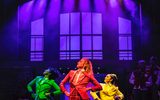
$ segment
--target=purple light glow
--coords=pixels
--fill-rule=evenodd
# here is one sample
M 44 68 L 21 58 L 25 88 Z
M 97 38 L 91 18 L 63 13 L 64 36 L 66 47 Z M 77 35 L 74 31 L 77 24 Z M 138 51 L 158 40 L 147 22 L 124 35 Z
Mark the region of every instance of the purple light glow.
M 95 11 L 103 13 L 107 13 L 107 8 L 105 0 L 94 0 L 94 5 Z
M 118 5 L 118 1 L 116 0 L 109 0 L 110 6 L 112 7 L 116 7 Z
M 19 13 L 18 11 L 19 15 L 18 13 L 19 17 L 19 22 L 21 29 L 24 29 L 29 26 L 27 25 L 31 23 L 29 23 L 31 19 L 32 12 L 34 1 L 29 1 L 31 2 L 28 2 L 23 5 L 19 7 Z
M 46 16 L 47 16 L 46 20 L 49 26 L 53 26 L 59 21 L 59 17 L 60 11 L 61 0 L 51 0 L 49 4 L 49 6 L 47 10 L 48 10 Z
M 33 10 L 33 20 L 38 19 L 44 16 L 44 14 L 46 10 L 47 0 L 36 0 L 35 3 Z
M 128 11 L 129 9 L 130 12 L 132 17 L 135 17 L 136 10 L 137 8 L 135 3 L 131 0 L 124 0 L 124 4 Z
M 82 12 L 86 11 L 90 11 L 91 9 L 90 4 L 90 0 L 79 0 L 79 3 L 80 11 L 84 11 Z
M 63 10 L 67 12 L 72 12 L 74 10 L 75 0 L 64 0 L 63 5 Z
M 120 5 L 118 0 L 94 0 L 94 3 L 95 7 L 94 7 L 96 12 L 98 12 L 102 13 L 103 17 L 102 15 L 103 21 L 102 20 L 103 27 L 107 27 L 108 28 L 109 26 L 109 30 L 112 30 L 110 31 L 117 29 L 117 20 L 118 16 L 122 16 L 123 14 L 123 12 Z

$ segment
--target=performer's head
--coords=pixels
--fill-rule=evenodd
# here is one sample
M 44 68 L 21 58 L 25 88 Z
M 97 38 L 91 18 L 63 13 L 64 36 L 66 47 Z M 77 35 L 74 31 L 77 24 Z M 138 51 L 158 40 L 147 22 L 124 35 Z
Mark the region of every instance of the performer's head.
M 43 75 L 48 78 L 50 79 L 54 79 L 58 77 L 58 72 L 57 74 L 53 68 L 49 68 L 45 70 L 44 69 Z
M 83 69 L 87 72 L 89 73 L 93 73 L 92 70 L 92 65 L 91 61 L 87 58 L 82 58 L 79 62 L 78 60 L 77 67 L 79 69 Z
M 157 62 L 157 57 L 153 56 L 151 56 L 149 62 L 151 65 L 155 65 Z
M 117 85 L 117 81 L 118 79 L 116 75 L 117 74 L 107 74 L 104 80 L 105 83 L 110 83 L 116 85 Z
M 146 65 L 146 61 L 142 59 L 143 60 L 139 60 L 138 63 L 137 67 L 136 68 L 137 71 L 144 71 Z
M 145 66 L 145 62 L 146 64 L 145 60 L 141 59 L 143 60 L 139 60 L 138 63 L 139 66 Z

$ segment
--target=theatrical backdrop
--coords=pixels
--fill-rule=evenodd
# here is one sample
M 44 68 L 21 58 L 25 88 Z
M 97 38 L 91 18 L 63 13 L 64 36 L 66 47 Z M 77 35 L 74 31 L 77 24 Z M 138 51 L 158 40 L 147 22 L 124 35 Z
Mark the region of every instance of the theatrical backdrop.
M 105 75 L 109 73 L 115 73 L 118 77 L 118 85 L 124 96 L 124 100 L 131 100 L 132 91 L 132 87 L 129 83 L 129 78 L 131 73 L 137 64 L 138 60 L 144 59 L 148 65 L 150 56 L 156 56 L 159 62 L 160 52 L 160 18 L 158 0 L 1 0 L 0 3 L 0 73 L 0 100 L 32 100 L 27 90 L 27 84 L 35 77 L 42 74 L 45 68 L 53 67 L 58 69 L 62 77 L 62 78 L 56 81 L 59 84 L 61 80 L 71 69 L 75 69 L 77 62 L 83 57 L 89 58 L 93 64 L 93 69 L 95 77 L 99 82 L 103 82 Z M 62 94 L 59 98 L 61 100 L 67 100 L 69 99 Z

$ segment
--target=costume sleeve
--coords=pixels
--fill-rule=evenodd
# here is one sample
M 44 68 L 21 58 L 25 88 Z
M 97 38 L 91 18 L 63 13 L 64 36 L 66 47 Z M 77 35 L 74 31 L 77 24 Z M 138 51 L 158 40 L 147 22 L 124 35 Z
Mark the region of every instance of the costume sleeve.
M 94 92 L 90 91 L 90 93 L 94 100 L 101 100 L 97 95 L 97 91 Z
M 113 96 L 116 97 L 114 98 L 119 97 L 120 100 L 122 100 L 124 98 L 124 94 L 123 96 L 122 92 L 119 91 L 118 87 L 112 86 L 111 86 L 109 90 L 111 91 L 104 91 L 106 90 L 102 91 L 107 95 L 109 96 Z
M 52 85 L 55 90 L 53 93 L 53 95 L 57 95 L 61 93 L 61 92 L 60 88 L 54 80 L 52 81 Z
M 32 87 L 36 82 L 38 78 L 38 76 L 35 78 L 27 84 L 27 90 L 32 93 L 33 93 L 33 91 Z
M 60 88 L 63 93 L 67 90 L 66 89 L 65 86 L 64 86 L 66 82 L 68 82 L 70 78 L 69 75 L 71 72 L 72 71 L 70 71 L 61 82 L 60 84 Z
M 116 97 L 117 95 L 120 99 L 121 100 L 125 97 L 124 96 L 120 90 L 118 88 L 117 90 Z
M 102 87 L 99 83 L 92 74 L 91 76 L 91 80 L 94 85 L 95 86 L 91 87 L 92 92 L 93 91 L 97 91 L 102 90 Z
M 103 89 L 103 93 L 104 93 L 109 96 L 113 96 L 116 95 L 118 88 L 112 85 L 113 86 L 108 87 L 107 86 L 108 90 Z

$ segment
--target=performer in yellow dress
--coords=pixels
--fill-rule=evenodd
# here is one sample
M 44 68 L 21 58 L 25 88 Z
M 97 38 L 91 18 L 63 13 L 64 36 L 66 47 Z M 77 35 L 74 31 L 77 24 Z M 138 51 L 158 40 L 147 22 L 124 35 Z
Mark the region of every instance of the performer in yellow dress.
M 125 97 L 124 96 L 120 90 L 119 91 L 117 84 L 116 86 L 117 78 L 116 74 L 107 74 L 104 80 L 105 83 L 100 83 L 101 87 L 102 85 L 102 89 L 100 92 L 99 90 L 100 96 L 99 98 L 97 94 L 98 92 L 99 91 L 94 92 L 90 92 L 90 93 L 94 100 L 121 100 Z

